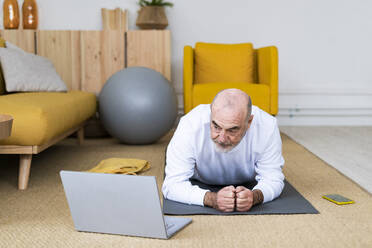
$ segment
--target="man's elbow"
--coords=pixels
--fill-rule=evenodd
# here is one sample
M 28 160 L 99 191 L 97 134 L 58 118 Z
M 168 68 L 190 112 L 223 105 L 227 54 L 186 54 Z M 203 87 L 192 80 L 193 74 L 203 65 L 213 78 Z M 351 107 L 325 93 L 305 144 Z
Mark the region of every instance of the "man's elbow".
M 279 180 L 272 183 L 273 193 L 273 195 L 271 201 L 279 197 L 281 194 L 284 188 L 284 184 L 285 185 L 283 180 Z
M 279 197 L 282 192 L 284 188 L 284 181 L 282 180 L 262 180 L 259 184 L 257 188 L 261 190 L 263 194 L 264 200 L 263 198 L 263 203 L 269 202 Z
M 166 182 L 165 180 L 162 187 L 162 193 L 164 198 L 167 199 L 168 199 L 169 192 L 169 188 L 167 183 Z

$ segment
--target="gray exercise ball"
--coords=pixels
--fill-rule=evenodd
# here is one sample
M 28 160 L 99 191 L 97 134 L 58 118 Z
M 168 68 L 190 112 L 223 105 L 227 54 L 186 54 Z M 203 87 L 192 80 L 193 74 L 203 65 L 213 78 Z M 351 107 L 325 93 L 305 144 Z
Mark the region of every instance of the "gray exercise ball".
M 110 77 L 104 86 L 99 96 L 99 108 L 100 118 L 104 126 L 108 133 L 122 142 L 128 144 L 147 144 L 155 142 L 170 130 L 174 124 L 177 116 L 177 99 L 173 88 L 167 79 L 158 72 L 148 68 L 140 67 L 130 67 L 116 73 Z

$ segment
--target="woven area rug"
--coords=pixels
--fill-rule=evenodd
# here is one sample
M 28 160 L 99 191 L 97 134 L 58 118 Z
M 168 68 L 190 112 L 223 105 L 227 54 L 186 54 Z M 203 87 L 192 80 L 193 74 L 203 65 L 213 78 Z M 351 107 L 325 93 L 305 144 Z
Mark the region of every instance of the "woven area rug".
M 87 140 L 83 146 L 76 145 L 76 140 L 68 139 L 33 157 L 29 187 L 26 191 L 17 191 L 18 156 L 0 155 L 0 247 L 173 247 L 331 247 L 372 247 L 372 196 L 301 146 L 283 135 L 283 151 L 286 162 L 284 170 L 287 180 L 321 213 L 316 215 L 255 215 L 233 216 L 192 216 L 193 222 L 169 240 L 162 240 L 102 234 L 86 233 L 75 231 L 58 173 L 62 170 L 85 170 L 91 168 L 104 158 L 115 157 L 141 158 L 151 162 L 152 168 L 143 175 L 156 175 L 160 188 L 163 177 L 164 152 L 171 136 L 170 134 L 154 145 L 140 146 L 129 146 L 118 144 L 114 139 Z M 331 193 L 338 193 L 357 201 L 351 205 L 339 206 L 325 200 L 320 196 Z

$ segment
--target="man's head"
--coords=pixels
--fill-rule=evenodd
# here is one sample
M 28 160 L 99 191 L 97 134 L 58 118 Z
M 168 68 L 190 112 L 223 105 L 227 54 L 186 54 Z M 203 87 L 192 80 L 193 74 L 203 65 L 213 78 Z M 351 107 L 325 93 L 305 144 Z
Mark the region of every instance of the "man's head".
M 211 138 L 214 142 L 217 151 L 222 152 L 228 152 L 238 145 L 241 140 L 250 126 L 253 119 L 253 115 L 251 115 L 252 104 L 249 96 L 243 91 L 236 89 L 227 89 L 218 93 L 215 97 L 211 105 L 211 121 L 210 125 L 211 133 Z

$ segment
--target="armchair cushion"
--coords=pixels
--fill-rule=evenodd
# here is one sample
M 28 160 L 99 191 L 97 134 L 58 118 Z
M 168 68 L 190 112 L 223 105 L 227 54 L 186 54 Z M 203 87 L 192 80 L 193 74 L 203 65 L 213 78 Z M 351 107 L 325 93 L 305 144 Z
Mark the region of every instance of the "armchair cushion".
M 236 88 L 241 90 L 245 92 L 251 96 L 252 102 L 255 105 L 260 107 L 263 111 L 269 112 L 270 108 L 270 102 L 266 100 L 270 98 L 270 88 L 268 85 L 260 84 L 249 84 L 242 82 L 231 83 L 229 82 L 227 83 L 222 82 L 218 83 L 198 84 L 193 86 L 193 92 L 192 97 L 193 105 L 196 106 L 200 104 L 207 104 L 211 103 L 215 95 L 220 91 L 227 88 Z
M 254 53 L 252 43 L 232 44 L 215 44 L 198 42 L 195 46 L 195 84 L 226 82 L 233 82 L 254 83 Z

